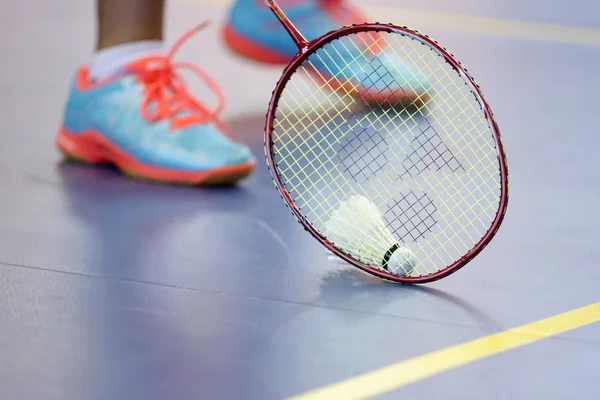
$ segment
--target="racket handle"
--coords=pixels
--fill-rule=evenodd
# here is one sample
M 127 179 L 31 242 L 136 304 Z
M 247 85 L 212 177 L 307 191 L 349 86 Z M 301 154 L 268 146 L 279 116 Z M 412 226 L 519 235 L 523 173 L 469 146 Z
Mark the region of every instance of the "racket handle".
M 296 44 L 300 51 L 304 52 L 307 48 L 309 43 L 304 37 L 297 29 L 288 18 L 274 0 L 265 0 L 266 4 L 279 20 L 290 35 Z

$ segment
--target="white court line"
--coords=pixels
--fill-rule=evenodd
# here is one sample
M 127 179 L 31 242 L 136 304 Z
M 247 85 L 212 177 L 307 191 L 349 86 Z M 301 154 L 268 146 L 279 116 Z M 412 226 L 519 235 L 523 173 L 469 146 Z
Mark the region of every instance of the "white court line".
M 560 43 L 593 46 L 600 46 L 600 29 L 596 28 L 577 26 L 505 19 L 466 15 L 462 14 L 424 11 L 387 6 L 364 5 L 363 7 L 372 20 L 400 25 L 407 25 L 418 30 L 426 30 L 423 28 L 434 28 L 486 36 L 506 37 Z M 175 0 L 181 2 L 204 4 L 226 8 L 232 1 L 224 0 Z

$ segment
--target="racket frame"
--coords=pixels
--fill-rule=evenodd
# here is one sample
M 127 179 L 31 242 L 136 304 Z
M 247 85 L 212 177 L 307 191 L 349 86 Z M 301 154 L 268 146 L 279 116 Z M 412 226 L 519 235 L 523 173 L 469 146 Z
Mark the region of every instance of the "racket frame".
M 330 32 L 308 43 L 273 0 L 264 0 L 284 26 L 300 50 L 284 70 L 272 94 L 266 118 L 264 143 L 267 165 L 275 185 L 284 201 L 298 222 L 319 242 L 327 249 L 346 262 L 374 276 L 398 283 L 417 284 L 428 283 L 447 277 L 465 266 L 486 247 L 497 233 L 505 217 L 509 194 L 508 171 L 506 156 L 499 129 L 490 107 L 483 95 L 479 86 L 462 65 L 450 52 L 428 36 L 408 27 L 391 24 L 374 23 L 354 24 Z M 500 173 L 500 181 L 501 189 L 499 206 L 495 217 L 487 233 L 466 254 L 452 264 L 443 269 L 429 275 L 416 277 L 395 275 L 375 267 L 362 264 L 335 247 L 333 243 L 323 236 L 304 216 L 290 194 L 285 188 L 278 175 L 272 147 L 273 127 L 279 99 L 288 81 L 302 63 L 318 49 L 327 43 L 344 36 L 369 31 L 380 31 L 408 36 L 432 48 L 459 74 L 468 85 L 482 108 L 492 131 L 496 144 Z

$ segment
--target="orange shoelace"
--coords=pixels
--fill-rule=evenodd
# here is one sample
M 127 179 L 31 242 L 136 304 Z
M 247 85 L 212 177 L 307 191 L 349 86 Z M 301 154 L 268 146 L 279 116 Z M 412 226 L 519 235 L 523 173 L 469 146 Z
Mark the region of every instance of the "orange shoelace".
M 133 63 L 128 66 L 128 71 L 134 74 L 139 81 L 143 83 L 145 94 L 141 107 L 142 118 L 152 122 L 170 119 L 172 129 L 180 128 L 209 121 L 214 121 L 221 124 L 218 117 L 224 107 L 225 99 L 221 89 L 209 75 L 196 65 L 189 62 L 177 62 L 173 61 L 175 55 L 185 41 L 206 27 L 211 22 L 207 21 L 188 31 L 178 39 L 166 56 L 153 56 L 142 59 Z M 188 90 L 182 77 L 177 73 L 176 69 L 186 69 L 195 73 L 216 95 L 218 104 L 215 109 L 211 110 L 206 106 L 198 101 Z

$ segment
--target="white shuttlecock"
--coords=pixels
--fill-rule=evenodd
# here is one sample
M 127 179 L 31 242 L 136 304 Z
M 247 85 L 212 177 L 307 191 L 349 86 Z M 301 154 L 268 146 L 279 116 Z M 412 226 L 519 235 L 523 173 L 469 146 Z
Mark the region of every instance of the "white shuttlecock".
M 346 201 L 341 203 L 338 209 L 333 212 L 325 227 L 325 236 L 339 249 L 365 264 L 383 269 L 398 275 L 409 275 L 415 268 L 418 261 L 414 253 L 408 248 L 398 245 L 392 234 L 384 224 L 382 215 L 374 204 L 368 199 L 362 196 L 354 195 Z

